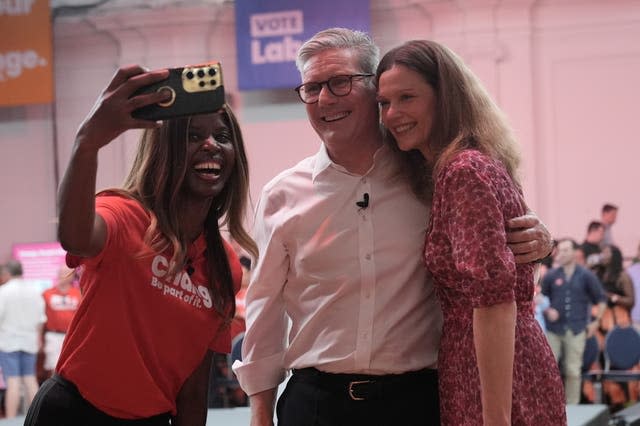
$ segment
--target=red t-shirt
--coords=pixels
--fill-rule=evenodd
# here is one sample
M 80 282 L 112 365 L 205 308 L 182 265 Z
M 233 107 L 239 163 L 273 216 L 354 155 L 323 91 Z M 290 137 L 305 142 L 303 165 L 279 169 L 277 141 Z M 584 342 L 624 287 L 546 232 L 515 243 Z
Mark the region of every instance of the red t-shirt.
M 84 295 L 66 337 L 57 369 L 62 376 L 76 384 L 82 396 L 99 409 L 113 416 L 128 419 L 152 416 L 167 412 L 176 413 L 176 398 L 182 385 L 200 363 L 208 349 L 218 352 L 230 352 L 230 333 L 213 307 L 207 281 L 205 252 L 206 244 L 203 234 L 188 248 L 188 256 L 192 261 L 192 276 L 183 270 L 170 280 L 166 276 L 171 253 L 166 253 L 141 257 L 145 232 L 150 222 L 149 215 L 137 201 L 119 196 L 109 195 L 96 198 L 96 211 L 107 224 L 107 237 L 105 246 L 101 253 L 92 258 L 80 258 L 67 255 L 67 264 L 71 267 L 85 265 L 80 284 Z M 237 257 L 230 246 L 225 243 L 236 293 L 240 287 L 242 271 Z
M 44 330 L 62 333 L 66 333 L 74 314 L 77 309 L 81 298 L 81 294 L 79 289 L 75 287 L 70 287 L 66 292 L 62 292 L 57 286 L 48 289 L 43 292 L 43 297 L 45 301 L 45 313 L 47 318 Z

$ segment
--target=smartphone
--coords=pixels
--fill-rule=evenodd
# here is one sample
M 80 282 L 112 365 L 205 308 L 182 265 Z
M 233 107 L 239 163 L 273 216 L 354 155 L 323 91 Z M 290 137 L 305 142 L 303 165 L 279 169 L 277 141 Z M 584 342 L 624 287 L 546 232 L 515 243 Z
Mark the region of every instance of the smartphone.
M 202 64 L 185 66 L 180 68 L 171 68 L 167 79 L 142 88 L 135 92 L 132 96 L 166 90 L 170 92 L 172 96 L 166 101 L 137 109 L 132 112 L 132 116 L 136 118 L 157 121 L 187 116 L 214 112 L 220 109 L 225 103 L 225 94 L 221 66 L 219 62 L 214 61 Z

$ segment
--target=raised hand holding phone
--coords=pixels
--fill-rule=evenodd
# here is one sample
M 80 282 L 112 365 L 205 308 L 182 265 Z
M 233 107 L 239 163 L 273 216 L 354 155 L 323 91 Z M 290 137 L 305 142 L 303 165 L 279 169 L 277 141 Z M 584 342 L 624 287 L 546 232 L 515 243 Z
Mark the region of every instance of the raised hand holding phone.
M 221 108 L 225 102 L 225 94 L 222 75 L 222 69 L 220 63 L 216 61 L 211 62 L 169 69 L 169 74 L 167 78 L 139 89 L 132 96 L 138 96 L 160 92 L 165 94 L 166 98 L 161 102 L 147 105 L 133 112 L 133 116 L 137 118 L 154 121 L 214 112 Z
M 169 71 L 165 70 L 148 71 L 137 65 L 121 67 L 115 74 L 108 86 L 102 91 L 92 108 L 80 126 L 76 136 L 77 143 L 80 139 L 85 144 L 89 144 L 98 149 L 107 144 L 126 130 L 137 128 L 149 128 L 158 127 L 155 122 L 132 117 L 132 112 L 142 107 L 164 101 L 167 97 L 166 93 L 158 92 L 148 93 L 137 96 L 131 96 L 139 89 L 167 78 Z

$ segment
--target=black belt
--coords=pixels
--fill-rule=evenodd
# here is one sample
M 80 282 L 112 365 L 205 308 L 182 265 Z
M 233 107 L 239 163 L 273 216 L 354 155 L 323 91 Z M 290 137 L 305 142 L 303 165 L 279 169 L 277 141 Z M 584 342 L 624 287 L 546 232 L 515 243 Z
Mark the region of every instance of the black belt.
M 370 400 L 379 398 L 383 395 L 400 395 L 404 392 L 411 391 L 420 386 L 425 386 L 428 381 L 437 381 L 437 369 L 425 369 L 398 374 L 378 375 L 331 373 L 324 372 L 312 367 L 301 369 L 293 369 L 293 376 L 302 382 L 314 384 L 324 389 L 348 395 L 351 400 L 356 401 Z

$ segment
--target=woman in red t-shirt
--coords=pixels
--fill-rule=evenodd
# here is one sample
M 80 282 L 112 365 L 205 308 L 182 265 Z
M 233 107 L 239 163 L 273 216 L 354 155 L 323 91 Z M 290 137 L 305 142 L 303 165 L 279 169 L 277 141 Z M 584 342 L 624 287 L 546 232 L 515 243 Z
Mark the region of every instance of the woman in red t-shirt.
M 58 198 L 59 216 L 58 235 L 63 247 L 68 251 L 67 264 L 71 267 L 84 266 L 81 283 L 83 298 L 68 331 L 54 376 L 43 384 L 27 415 L 25 425 L 170 425 L 204 425 L 206 421 L 208 385 L 212 351 L 230 351 L 230 324 L 235 311 L 234 297 L 240 286 L 241 272 L 237 256 L 220 235 L 219 222 L 224 220 L 232 237 L 253 255 L 257 255 L 256 245 L 242 227 L 248 189 L 248 164 L 238 123 L 226 104 L 218 112 L 156 122 L 132 118 L 131 111 L 165 100 L 165 91 L 135 96 L 137 89 L 168 78 L 167 70 L 149 72 L 138 66 L 120 68 L 78 130 L 70 161 L 59 190 Z M 145 129 L 132 167 L 123 187 L 94 195 L 99 151 L 127 129 Z

